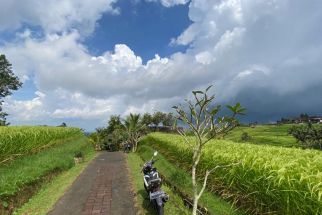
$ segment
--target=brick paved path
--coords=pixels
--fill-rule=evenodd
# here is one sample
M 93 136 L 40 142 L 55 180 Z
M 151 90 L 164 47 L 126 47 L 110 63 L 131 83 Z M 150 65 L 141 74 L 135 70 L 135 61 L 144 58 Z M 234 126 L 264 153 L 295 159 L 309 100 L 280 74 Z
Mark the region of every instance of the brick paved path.
M 133 195 L 130 190 L 124 155 L 120 152 L 101 152 L 90 164 L 78 178 L 66 193 L 56 204 L 53 210 L 48 215 L 109 215 L 134 215 L 135 211 L 133 199 Z

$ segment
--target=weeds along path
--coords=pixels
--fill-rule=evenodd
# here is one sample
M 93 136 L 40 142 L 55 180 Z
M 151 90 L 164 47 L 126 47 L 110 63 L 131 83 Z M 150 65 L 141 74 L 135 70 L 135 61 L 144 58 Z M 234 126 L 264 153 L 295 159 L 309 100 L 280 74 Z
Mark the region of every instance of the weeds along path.
M 47 214 L 52 215 L 89 215 L 93 214 L 102 215 L 104 214 L 109 215 L 132 215 L 136 214 L 136 210 L 134 206 L 133 195 L 130 190 L 129 179 L 124 155 L 120 152 L 101 152 L 89 165 L 60 200 L 56 203 L 52 211 Z

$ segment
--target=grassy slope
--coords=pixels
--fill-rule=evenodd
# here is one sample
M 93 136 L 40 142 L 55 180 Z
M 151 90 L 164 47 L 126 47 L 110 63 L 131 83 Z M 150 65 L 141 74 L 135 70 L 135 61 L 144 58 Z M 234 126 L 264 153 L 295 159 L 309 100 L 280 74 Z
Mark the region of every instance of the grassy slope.
M 155 212 L 148 199 L 146 191 L 144 190 L 143 183 L 143 179 L 141 171 L 141 167 L 144 163 L 140 157 L 137 154 L 131 153 L 127 156 L 127 161 L 130 168 L 131 175 L 133 180 L 132 179 L 137 195 L 137 202 L 138 206 L 141 210 L 141 214 L 149 215 L 153 215 L 156 213 Z M 162 188 L 164 191 L 170 195 L 170 201 L 165 204 L 165 214 L 177 215 L 190 214 L 189 212 L 185 207 L 180 197 L 173 193 L 170 188 L 164 185 L 163 184 Z
M 220 140 L 210 142 L 206 147 L 204 155 L 200 163 L 199 168 L 201 172 L 212 168 L 217 164 L 225 165 L 238 162 L 242 165 L 236 165 L 231 167 L 227 170 L 218 170 L 209 178 L 209 186 L 216 190 L 228 193 L 232 197 L 241 199 L 244 206 L 247 200 L 247 207 L 252 210 L 256 209 L 259 213 L 270 211 L 277 211 L 283 214 L 291 214 L 295 212 L 306 212 L 314 214 L 322 212 L 322 203 L 321 199 L 322 195 L 322 178 L 321 169 L 322 153 L 315 150 L 306 150 L 267 146 L 261 146 L 250 144 L 237 144 L 230 141 Z M 189 169 L 192 155 L 190 150 L 180 136 L 160 133 L 152 133 L 143 139 L 143 143 L 149 144 L 157 149 L 166 155 L 168 159 L 177 164 L 180 168 Z
M 74 165 L 73 160 L 74 155 L 76 151 L 82 151 L 86 156 L 94 150 L 92 148 L 85 137 L 80 137 L 79 139 L 52 147 L 35 154 L 28 156 L 19 158 L 5 165 L 0 166 L 0 199 L 4 200 L 6 197 L 11 196 L 20 191 L 25 185 L 34 183 L 40 179 L 45 175 L 53 171 L 60 171 L 70 169 Z
M 0 126 L 0 162 L 6 160 L 11 160 L 19 156 L 40 151 L 45 148 L 64 142 L 62 140 L 80 137 L 84 135 L 79 128 L 67 127 L 61 127 L 39 126 Z
M 95 151 L 91 151 L 85 155 L 85 162 L 79 165 L 73 167 L 69 170 L 64 172 L 55 178 L 49 183 L 44 185 L 37 194 L 30 199 L 30 200 L 14 213 L 16 215 L 27 215 L 25 214 L 42 215 L 47 214 L 58 200 L 72 184 L 81 173 L 87 166 L 91 160 L 95 157 Z
M 168 181 L 173 185 L 180 189 L 181 192 L 191 197 L 192 197 L 192 186 L 190 174 L 180 169 L 164 158 L 160 153 L 157 158 L 159 160 L 155 164 L 161 174 L 165 176 Z M 241 214 L 233 206 L 218 197 L 207 191 L 206 191 L 201 198 L 199 203 L 204 207 L 206 207 L 210 214 Z M 138 152 L 144 160 L 149 160 L 154 151 L 152 148 L 146 145 L 144 145 L 139 148 Z
M 243 132 L 247 132 L 252 138 L 251 142 L 249 143 L 270 145 L 288 147 L 298 147 L 299 145 L 300 144 L 296 143 L 296 139 L 292 137 L 292 136 L 288 134 L 288 129 L 294 125 L 282 125 L 278 126 L 274 125 L 258 125 L 254 128 L 248 127 L 244 127 L 242 126 L 237 128 L 228 134 L 225 138 L 225 139 L 234 141 L 235 142 L 242 142 L 241 140 L 241 136 Z

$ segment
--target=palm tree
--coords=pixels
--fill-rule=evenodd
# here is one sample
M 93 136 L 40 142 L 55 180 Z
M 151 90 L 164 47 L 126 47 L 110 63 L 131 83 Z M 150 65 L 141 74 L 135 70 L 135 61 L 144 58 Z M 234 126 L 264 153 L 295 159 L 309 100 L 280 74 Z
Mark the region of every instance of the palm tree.
M 137 146 L 140 138 L 144 133 L 145 129 L 145 125 L 141 122 L 140 115 L 141 114 L 134 114 L 130 113 L 130 114 L 124 121 L 124 125 L 123 123 L 124 128 L 127 133 L 128 138 L 128 142 L 129 142 L 133 145 L 132 149 L 134 153 L 137 149 Z

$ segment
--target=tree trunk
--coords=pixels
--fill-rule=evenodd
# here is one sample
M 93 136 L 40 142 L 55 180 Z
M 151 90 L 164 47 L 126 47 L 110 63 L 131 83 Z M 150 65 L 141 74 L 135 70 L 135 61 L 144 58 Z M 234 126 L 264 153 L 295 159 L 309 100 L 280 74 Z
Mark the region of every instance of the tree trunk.
M 192 167 L 192 176 L 193 192 L 193 207 L 192 214 L 195 215 L 197 214 L 198 196 L 198 193 L 196 179 L 196 168 L 195 163 Z
M 133 152 L 136 152 L 138 143 L 138 140 L 133 140 Z
M 136 147 L 135 142 L 133 142 L 132 147 L 132 152 L 136 152 Z
M 197 166 L 199 162 L 201 155 L 201 145 L 199 144 L 198 148 L 195 149 L 193 157 L 192 175 L 193 194 L 193 209 L 192 213 L 193 215 L 197 215 L 198 203 L 199 198 L 198 187 L 196 176 L 196 172 Z

